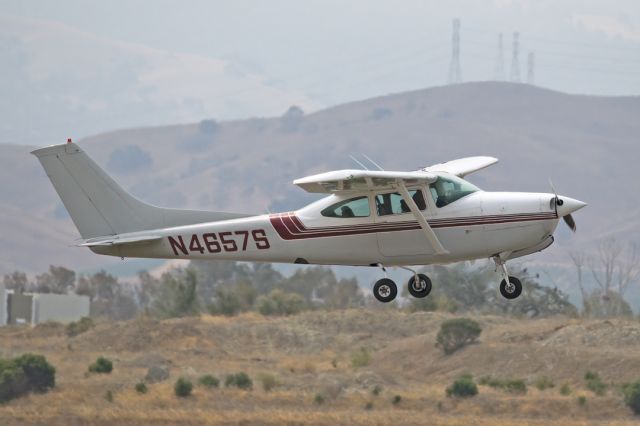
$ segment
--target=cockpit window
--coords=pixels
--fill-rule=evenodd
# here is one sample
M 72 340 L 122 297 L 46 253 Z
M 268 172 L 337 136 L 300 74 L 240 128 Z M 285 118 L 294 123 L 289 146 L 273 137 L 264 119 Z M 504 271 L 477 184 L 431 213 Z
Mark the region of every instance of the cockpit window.
M 439 176 L 435 182 L 430 185 L 430 191 L 437 207 L 443 207 L 479 190 L 479 189 L 472 184 L 464 180 L 454 176 L 442 177 L 444 176 Z
M 409 213 L 410 209 L 404 200 L 401 194 L 397 193 L 385 193 L 376 195 L 375 200 L 378 216 L 382 216 L 396 214 Z M 421 190 L 410 190 L 409 193 L 416 204 L 419 210 L 425 210 L 426 204 Z
M 341 201 L 326 208 L 321 211 L 321 215 L 327 217 L 343 218 L 362 217 L 368 217 L 370 213 L 369 201 L 367 196 L 363 196 Z

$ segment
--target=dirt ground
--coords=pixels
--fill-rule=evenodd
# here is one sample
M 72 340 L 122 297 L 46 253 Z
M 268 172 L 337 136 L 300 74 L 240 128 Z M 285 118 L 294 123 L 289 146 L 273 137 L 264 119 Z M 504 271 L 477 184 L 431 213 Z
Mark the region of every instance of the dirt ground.
M 521 319 L 493 316 L 474 316 L 484 329 L 478 342 L 446 357 L 434 344 L 440 323 L 454 316 L 441 313 L 404 313 L 389 309 L 332 311 L 317 311 L 284 318 L 267 318 L 252 313 L 230 318 L 207 316 L 161 321 L 145 318 L 124 322 L 103 322 L 79 336 L 68 337 L 62 324 L 46 324 L 35 327 L 5 327 L 0 329 L 0 357 L 12 357 L 27 352 L 43 354 L 56 368 L 56 387 L 50 392 L 25 396 L 0 405 L 0 425 L 173 424 L 356 425 L 360 424 L 499 425 L 523 424 L 546 425 L 638 424 L 639 420 L 624 403 L 619 385 L 640 379 L 640 322 L 636 320 L 589 321 L 562 317 L 543 319 Z M 480 385 L 477 397 L 461 400 L 446 397 L 445 389 L 461 373 L 471 373 L 477 379 L 486 375 L 504 379 L 523 379 L 527 384 L 527 393 L 518 395 Z M 173 384 L 178 377 L 190 378 L 195 384 L 203 374 L 212 374 L 223 381 L 227 374 L 245 371 L 253 380 L 252 391 L 227 388 L 208 389 L 195 385 L 192 396 L 180 399 L 173 394 Z M 144 378 L 150 366 L 169 370 L 170 379 L 148 385 L 147 394 L 138 394 L 133 387 Z M 603 397 L 588 390 L 583 377 L 586 370 L 596 371 L 609 388 Z M 115 368 L 111 374 L 89 374 L 86 367 L 100 355 L 112 360 Z M 354 367 L 351 356 L 363 347 L 372 356 L 368 364 Z M 258 377 L 270 373 L 278 384 L 270 391 L 264 390 Z M 546 375 L 556 386 L 539 391 L 533 384 Z M 566 383 L 571 387 L 570 395 L 561 395 L 559 389 Z M 582 405 L 578 399 L 581 395 L 587 399 Z M 113 397 L 110 402 L 106 396 L 109 390 Z

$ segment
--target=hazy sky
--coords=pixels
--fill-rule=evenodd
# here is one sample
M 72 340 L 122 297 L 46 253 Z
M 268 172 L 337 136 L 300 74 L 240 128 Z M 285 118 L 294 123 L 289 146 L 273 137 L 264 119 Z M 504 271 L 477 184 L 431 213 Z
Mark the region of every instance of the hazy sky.
M 504 33 L 504 66 L 507 79 L 510 73 L 512 32 L 519 31 L 521 35 L 519 65 L 521 78 L 526 81 L 528 52 L 535 52 L 535 83 L 541 86 L 573 93 L 627 95 L 640 95 L 640 0 L 604 1 L 582 0 L 520 0 L 433 1 L 421 0 L 391 1 L 354 0 L 188 1 L 159 0 L 153 1 L 115 0 L 104 2 L 77 0 L 52 1 L 0 1 L 0 17 L 27 18 L 54 23 L 114 42 L 137 45 L 169 53 L 227 61 L 226 69 L 286 92 L 310 109 L 389 93 L 446 84 L 451 50 L 451 19 L 461 18 L 461 64 L 463 81 L 494 79 L 495 75 L 498 33 Z M 158 120 L 123 121 L 122 125 L 156 124 L 214 114 L 223 118 L 281 113 L 282 105 L 252 109 L 246 105 L 261 101 L 247 98 L 255 88 L 254 81 L 229 90 L 219 89 L 206 95 L 225 102 L 228 108 L 222 112 L 190 98 L 191 111 L 174 118 L 157 113 Z M 119 123 L 103 122 L 96 130 Z M 51 48 L 63 52 L 66 46 L 60 45 Z

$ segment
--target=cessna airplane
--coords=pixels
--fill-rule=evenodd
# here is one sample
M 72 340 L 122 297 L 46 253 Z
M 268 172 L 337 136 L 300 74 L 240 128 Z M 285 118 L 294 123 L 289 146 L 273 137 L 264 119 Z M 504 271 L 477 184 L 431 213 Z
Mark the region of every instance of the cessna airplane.
M 403 172 L 376 170 L 339 170 L 301 178 L 292 183 L 309 192 L 329 195 L 296 211 L 261 215 L 160 208 L 142 202 L 125 191 L 77 146 L 70 140 L 65 144 L 38 149 L 32 152 L 38 158 L 83 238 L 77 244 L 99 254 L 122 257 L 203 259 L 381 267 L 394 266 L 412 271 L 407 287 L 412 297 L 423 298 L 431 292 L 432 284 L 426 275 L 417 273 L 408 266 L 446 263 L 483 258 L 492 258 L 502 276 L 500 292 L 507 299 L 517 298 L 522 292 L 521 281 L 507 273 L 506 261 L 543 250 L 551 245 L 560 217 L 576 232 L 571 213 L 585 206 L 583 202 L 553 193 L 484 192 L 463 178 L 467 175 L 496 163 L 498 159 L 490 157 L 471 157 L 438 164 L 415 171 Z M 375 298 L 383 303 L 393 301 L 397 294 L 397 286 L 390 278 L 382 278 L 372 287 Z

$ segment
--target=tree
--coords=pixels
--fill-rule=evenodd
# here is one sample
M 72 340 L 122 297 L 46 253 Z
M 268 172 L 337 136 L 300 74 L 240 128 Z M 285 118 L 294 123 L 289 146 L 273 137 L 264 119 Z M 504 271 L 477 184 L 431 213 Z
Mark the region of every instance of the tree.
M 15 271 L 10 274 L 5 274 L 3 278 L 3 282 L 6 289 L 10 289 L 15 291 L 17 293 L 23 293 L 28 290 L 29 283 L 25 272 Z
M 50 265 L 49 272 L 46 272 L 37 276 L 34 290 L 39 293 L 48 293 L 65 294 L 75 286 L 76 274 L 74 271 L 61 266 L 56 266 Z
M 190 268 L 183 269 L 179 268 L 172 271 L 166 272 L 161 276 L 158 287 L 154 288 L 152 302 L 152 311 L 161 317 L 166 318 L 179 317 L 196 314 L 200 311 L 197 296 L 197 288 L 198 282 L 196 272 Z
M 590 259 L 589 266 L 593 277 L 598 286 L 598 294 L 602 301 L 601 317 L 614 317 L 623 310 L 620 303 L 624 301 L 624 296 L 630 285 L 636 283 L 640 274 L 640 256 L 636 246 L 622 244 L 613 239 L 608 239 L 600 242 L 595 256 Z

